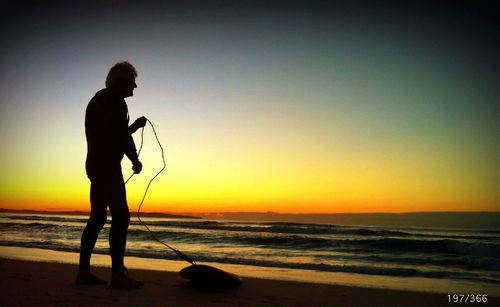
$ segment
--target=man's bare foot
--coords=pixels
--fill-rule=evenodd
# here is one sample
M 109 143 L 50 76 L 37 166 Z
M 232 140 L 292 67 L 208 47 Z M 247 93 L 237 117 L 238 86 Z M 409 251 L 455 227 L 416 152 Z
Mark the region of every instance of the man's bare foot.
M 94 275 L 89 271 L 83 270 L 79 270 L 77 276 L 76 280 L 76 284 L 87 285 L 99 285 L 106 284 L 106 281 Z
M 116 288 L 127 289 L 138 288 L 144 285 L 144 283 L 140 281 L 135 280 L 129 277 L 128 278 L 128 274 L 127 270 L 122 272 L 112 272 L 112 277 L 110 285 L 110 288 Z

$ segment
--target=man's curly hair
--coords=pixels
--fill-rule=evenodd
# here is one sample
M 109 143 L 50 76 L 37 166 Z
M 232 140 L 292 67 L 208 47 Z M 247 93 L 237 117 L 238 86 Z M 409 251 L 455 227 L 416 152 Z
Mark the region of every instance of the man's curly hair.
M 131 77 L 129 76 L 133 75 L 135 79 L 137 76 L 137 72 L 134 66 L 127 61 L 122 61 L 117 63 L 111 67 L 106 78 L 105 84 L 107 88 L 113 87 L 117 85 L 117 84 L 121 79 Z

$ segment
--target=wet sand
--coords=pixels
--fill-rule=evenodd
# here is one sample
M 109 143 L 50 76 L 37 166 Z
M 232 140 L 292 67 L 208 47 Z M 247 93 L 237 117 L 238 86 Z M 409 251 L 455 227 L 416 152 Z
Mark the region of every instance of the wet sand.
M 292 281 L 270 280 L 254 278 L 244 278 L 241 286 L 228 289 L 206 288 L 192 285 L 174 272 L 129 269 L 130 277 L 146 282 L 142 288 L 130 290 L 109 289 L 107 285 L 91 286 L 76 285 L 74 281 L 78 267 L 73 264 L 16 260 L 0 258 L 1 286 L 0 297 L 2 306 L 38 305 L 65 306 L 90 306 L 94 305 L 121 306 L 220 306 L 228 305 L 259 306 L 410 306 L 444 306 L 449 304 L 447 294 L 404 291 L 297 282 Z M 91 272 L 109 281 L 110 269 L 106 267 L 94 267 Z M 500 298 L 489 298 L 488 303 L 480 305 L 499 306 Z

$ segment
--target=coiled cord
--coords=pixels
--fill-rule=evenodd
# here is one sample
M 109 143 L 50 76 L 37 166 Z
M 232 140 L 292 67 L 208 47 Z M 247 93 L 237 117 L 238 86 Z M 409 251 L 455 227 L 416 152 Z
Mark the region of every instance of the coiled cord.
M 175 252 L 179 257 L 188 262 L 195 265 L 195 261 L 190 258 L 182 253 L 178 250 L 172 247 L 160 240 L 140 218 L 140 211 L 149 188 L 152 182 L 166 167 L 165 157 L 164 154 L 164 150 L 160 142 L 155 129 L 151 121 L 148 118 L 147 121 L 151 126 L 158 144 L 161 150 L 162 156 L 163 166 L 159 172 L 153 177 L 152 177 L 147 186 L 137 211 L 137 216 L 139 221 L 148 231 L 153 238 L 155 240 Z M 138 152 L 138 156 L 139 156 L 143 146 L 143 141 L 144 127 L 142 127 L 141 136 L 141 144 Z M 125 182 L 125 184 L 133 177 L 135 173 L 132 173 L 129 178 Z

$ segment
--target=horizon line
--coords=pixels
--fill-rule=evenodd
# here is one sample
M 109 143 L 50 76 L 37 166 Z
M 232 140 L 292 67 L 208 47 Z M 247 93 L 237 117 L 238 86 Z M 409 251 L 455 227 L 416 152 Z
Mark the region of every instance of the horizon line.
M 311 215 L 343 214 L 401 214 L 424 213 L 500 213 L 500 211 L 482 211 L 472 210 L 470 211 L 417 211 L 395 212 L 316 212 L 312 213 L 300 212 L 287 212 L 265 211 L 214 211 L 206 212 L 208 211 L 190 212 L 189 211 L 183 212 L 159 211 L 142 211 L 142 213 L 150 214 L 154 213 L 159 214 L 169 214 L 173 215 L 188 214 L 206 215 L 211 214 L 266 214 Z M 60 212 L 58 213 L 73 212 L 90 213 L 90 210 L 83 210 L 66 208 L 62 209 L 57 208 L 35 209 L 23 209 L 1 208 L 0 206 L 0 212 L 13 211 L 23 211 L 46 212 Z M 136 212 L 138 211 L 132 210 L 129 212 Z

